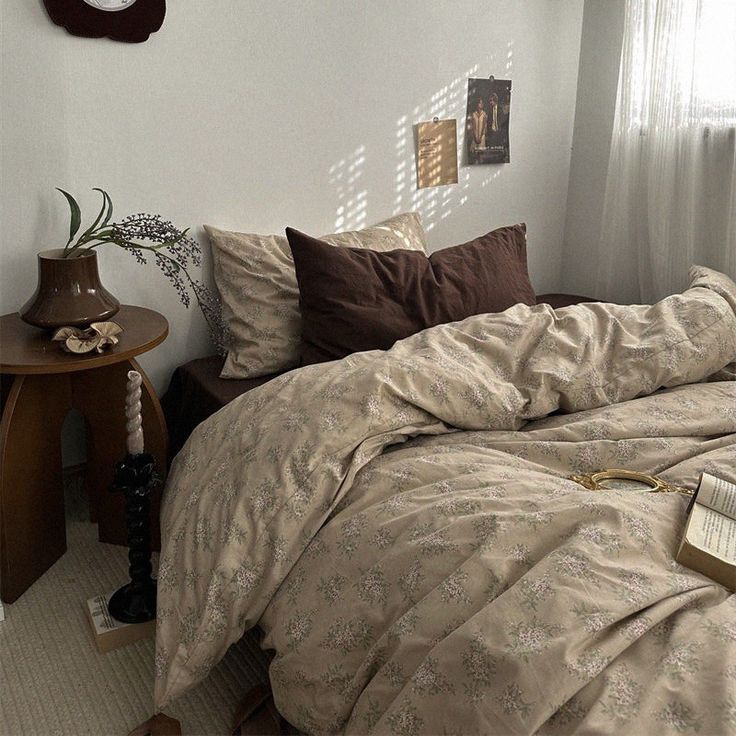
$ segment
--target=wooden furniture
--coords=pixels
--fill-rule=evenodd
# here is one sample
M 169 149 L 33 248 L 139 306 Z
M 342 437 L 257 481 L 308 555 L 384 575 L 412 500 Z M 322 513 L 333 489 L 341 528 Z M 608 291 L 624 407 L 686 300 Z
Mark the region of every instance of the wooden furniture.
M 154 455 L 160 474 L 165 472 L 168 440 L 163 413 L 152 385 L 134 358 L 161 343 L 168 334 L 168 323 L 160 313 L 142 307 L 123 306 L 113 319 L 123 328 L 119 344 L 104 352 L 79 355 L 62 352 L 58 343 L 51 342 L 49 334 L 22 322 L 16 313 L 0 316 L 0 361 L 2 418 L 0 422 L 0 599 L 11 604 L 66 551 L 60 432 L 68 411 L 74 406 L 85 417 L 87 430 L 87 464 L 86 481 L 91 503 L 92 519 L 99 523 L 99 541 L 126 545 L 123 496 L 110 492 L 114 464 L 126 455 L 124 406 L 128 370 L 138 370 L 143 378 L 142 411 L 146 451 Z M 152 505 L 152 542 L 159 547 L 158 498 Z

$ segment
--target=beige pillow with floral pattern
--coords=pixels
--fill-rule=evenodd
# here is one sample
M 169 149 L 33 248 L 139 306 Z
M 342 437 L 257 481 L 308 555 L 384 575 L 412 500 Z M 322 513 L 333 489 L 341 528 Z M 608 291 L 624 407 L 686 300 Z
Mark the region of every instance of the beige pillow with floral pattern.
M 301 321 L 299 309 L 299 293 L 292 255 L 286 238 L 282 236 L 249 234 L 224 231 L 205 224 L 212 247 L 215 281 L 222 300 L 223 318 L 227 332 L 226 343 L 228 351 L 221 378 L 252 378 L 288 370 L 298 365 L 301 334 Z M 323 240 L 337 246 L 346 246 L 381 251 L 400 249 L 427 251 L 424 229 L 418 213 L 404 213 L 365 229 L 322 236 Z

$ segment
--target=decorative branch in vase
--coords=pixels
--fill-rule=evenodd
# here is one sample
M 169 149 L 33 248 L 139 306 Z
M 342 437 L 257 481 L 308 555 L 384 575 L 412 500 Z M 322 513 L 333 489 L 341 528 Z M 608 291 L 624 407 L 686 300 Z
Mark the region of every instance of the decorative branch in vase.
M 120 303 L 100 285 L 96 262 L 96 249 L 110 245 L 118 246 L 132 254 L 140 264 L 147 264 L 147 257 L 153 257 L 157 266 L 173 285 L 183 305 L 188 308 L 193 295 L 208 325 L 211 336 L 219 351 L 223 351 L 224 333 L 219 300 L 212 290 L 189 274 L 191 267 L 201 267 L 201 245 L 189 235 L 189 228 L 180 229 L 157 214 L 137 213 L 113 222 L 113 203 L 108 193 L 103 189 L 95 187 L 102 197 L 102 206 L 92 224 L 80 234 L 82 223 L 81 209 L 75 198 L 68 192 L 58 189 L 66 199 L 70 209 L 70 224 L 68 241 L 63 248 L 39 253 L 39 286 L 36 293 L 21 311 L 21 316 L 30 323 L 43 327 L 66 325 L 86 326 L 90 323 L 107 319 L 117 311 Z M 78 315 L 71 318 L 63 313 L 66 305 L 57 299 L 60 293 L 69 301 L 74 294 L 95 292 L 95 286 L 110 303 L 97 306 L 102 312 L 91 314 L 89 306 L 80 310 L 79 302 L 73 305 Z M 82 268 L 92 272 L 93 287 L 80 290 L 77 286 Z M 43 286 L 44 277 L 55 281 L 53 290 Z M 55 305 L 48 304 L 51 291 L 57 296 Z M 69 289 L 64 282 L 64 272 L 68 272 Z

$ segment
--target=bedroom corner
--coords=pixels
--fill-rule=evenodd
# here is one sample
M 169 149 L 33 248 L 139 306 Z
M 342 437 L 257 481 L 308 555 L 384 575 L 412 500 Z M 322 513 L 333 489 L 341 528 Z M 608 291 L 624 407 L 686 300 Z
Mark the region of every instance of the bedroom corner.
M 399 3 L 346 0 L 1 0 L 0 9 L 0 439 L 0 735 L 393 734 L 732 733 L 736 726 L 736 64 L 736 5 L 729 0 L 409 0 Z

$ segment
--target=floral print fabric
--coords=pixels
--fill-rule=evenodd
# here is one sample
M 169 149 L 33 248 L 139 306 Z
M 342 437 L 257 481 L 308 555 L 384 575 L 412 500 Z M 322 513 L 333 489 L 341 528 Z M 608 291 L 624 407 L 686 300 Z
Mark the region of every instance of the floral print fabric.
M 357 354 L 335 363 L 299 369 L 233 402 L 200 426 L 176 460 L 167 485 L 163 514 L 164 545 L 159 575 L 156 703 L 160 707 L 204 676 L 244 630 L 260 621 L 276 654 L 271 673 L 277 705 L 290 722 L 309 732 L 444 733 L 567 733 L 582 723 L 591 730 L 715 728 L 733 718 L 736 643 L 734 595 L 672 561 L 684 519 L 684 498 L 588 492 L 564 478 L 570 473 L 621 464 L 693 486 L 703 468 L 734 481 L 735 383 L 729 381 L 695 385 L 736 358 L 736 285 L 702 269 L 700 286 L 650 307 L 591 304 L 559 309 L 523 306 L 430 329 L 396 344 L 390 351 Z M 661 386 L 682 387 L 643 398 Z M 558 408 L 576 414 L 543 418 Z M 701 679 L 710 699 L 693 687 Z
M 279 710 L 305 732 L 510 734 L 537 733 L 727 733 L 736 728 L 730 704 L 736 696 L 736 597 L 702 576 L 673 562 L 685 521 L 686 496 L 587 491 L 566 478 L 570 473 L 622 466 L 657 474 L 693 489 L 703 468 L 736 483 L 736 382 L 684 386 L 610 407 L 529 423 L 519 432 L 465 432 L 413 440 L 375 459 L 359 472 L 349 492 L 292 570 L 260 620 L 267 646 L 277 651 L 270 673 Z

